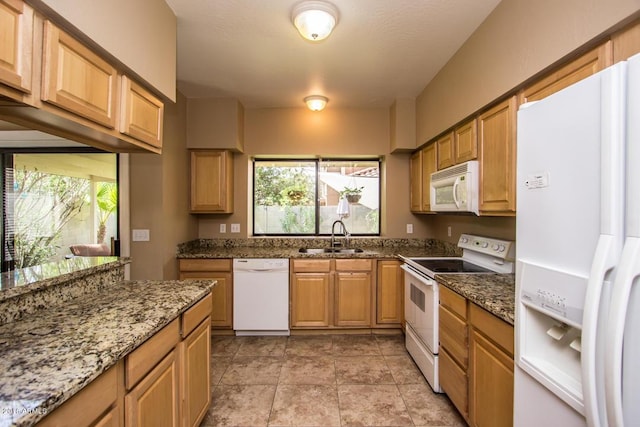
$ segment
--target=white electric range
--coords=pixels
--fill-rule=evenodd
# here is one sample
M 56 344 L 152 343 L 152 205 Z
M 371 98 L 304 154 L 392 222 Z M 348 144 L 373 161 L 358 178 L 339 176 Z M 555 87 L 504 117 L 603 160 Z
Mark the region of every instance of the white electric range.
M 405 272 L 405 319 L 406 323 L 405 344 L 408 351 L 435 392 L 442 392 L 439 382 L 438 371 L 438 357 L 439 347 L 438 324 L 439 286 L 435 279 L 435 274 L 482 274 L 499 273 L 508 274 L 514 272 L 515 242 L 465 234 L 461 234 L 457 246 L 463 249 L 463 257 L 409 257 L 399 256 L 406 262 L 401 266 Z

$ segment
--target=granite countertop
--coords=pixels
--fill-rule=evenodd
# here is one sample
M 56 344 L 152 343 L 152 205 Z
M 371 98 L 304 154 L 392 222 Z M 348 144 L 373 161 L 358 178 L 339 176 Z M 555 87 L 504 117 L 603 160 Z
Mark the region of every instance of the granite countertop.
M 515 313 L 515 274 L 436 274 L 436 280 L 441 284 L 459 294 L 508 323 L 514 325 Z
M 170 322 L 207 294 L 215 282 L 203 280 L 185 282 L 173 281 L 126 281 L 112 286 L 102 292 L 82 296 L 64 304 L 36 312 L 20 320 L 0 326 L 0 426 L 26 426 L 33 425 Z
M 349 247 L 362 249 L 364 252 L 346 253 L 330 253 L 312 254 L 300 252 L 299 248 L 330 248 L 330 241 L 326 238 L 254 238 L 252 239 L 202 239 L 184 243 L 178 247 L 177 258 L 182 259 L 250 258 L 365 258 L 390 259 L 397 258 L 399 254 L 409 257 L 444 256 L 461 256 L 460 250 L 453 244 L 431 239 L 396 239 L 374 238 L 353 238 Z

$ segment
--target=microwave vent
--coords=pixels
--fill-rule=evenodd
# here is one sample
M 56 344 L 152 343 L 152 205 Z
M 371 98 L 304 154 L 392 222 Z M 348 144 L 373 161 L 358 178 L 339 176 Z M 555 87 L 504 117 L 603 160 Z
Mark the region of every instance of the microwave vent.
M 477 161 L 469 161 L 464 163 L 450 167 L 446 169 L 436 172 L 431 175 L 432 180 L 436 180 L 445 179 L 454 176 L 459 176 L 473 171 L 474 169 L 477 170 Z

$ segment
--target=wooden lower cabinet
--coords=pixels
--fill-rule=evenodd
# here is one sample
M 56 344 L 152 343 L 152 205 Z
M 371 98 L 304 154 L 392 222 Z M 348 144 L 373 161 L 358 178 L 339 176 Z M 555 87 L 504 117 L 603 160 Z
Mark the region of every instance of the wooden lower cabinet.
M 291 295 L 290 306 L 290 322 L 292 328 L 311 329 L 347 328 L 359 327 L 368 328 L 372 327 L 372 317 L 373 261 L 369 259 L 318 259 L 314 260 L 304 259 L 293 259 L 291 264 L 292 268 L 290 286 Z
M 398 260 L 378 260 L 377 265 L 376 296 L 376 302 L 375 306 L 376 314 L 376 327 L 384 326 L 401 327 L 404 317 L 404 300 L 403 296 L 404 290 L 404 276 L 401 268 L 402 262 Z
M 233 326 L 233 294 L 232 271 L 232 259 L 179 259 L 179 280 L 198 279 L 207 279 L 216 280 L 217 284 L 212 291 L 212 296 L 211 325 L 214 330 L 231 330 Z
M 208 316 L 196 329 L 187 336 L 181 344 L 181 354 L 183 370 L 181 385 L 181 400 L 182 427 L 197 427 L 205 417 L 211 401 L 210 365 L 211 355 L 211 323 Z
M 318 327 L 323 328 L 329 326 L 331 313 L 330 307 L 332 282 L 330 273 L 326 272 L 300 272 L 292 274 L 291 285 L 291 305 L 290 309 L 291 323 L 291 327 Z
M 514 382 L 513 371 L 514 367 L 513 354 L 513 327 L 460 295 L 440 285 L 439 329 L 440 337 L 439 368 L 440 384 L 445 392 L 469 425 L 481 427 L 513 426 L 513 398 Z
M 176 350 L 172 350 L 152 371 L 143 378 L 141 382 L 126 395 L 125 399 L 126 427 L 132 427 L 136 426 L 145 427 L 179 427 L 178 373 L 178 358 Z
M 335 283 L 335 326 L 352 326 L 371 327 L 371 271 L 367 272 L 337 272 Z
M 469 375 L 469 421 L 471 426 L 486 427 L 509 427 L 513 425 L 514 364 L 513 355 L 513 327 L 482 309 L 474 304 L 470 304 L 470 339 L 469 354 L 470 358 Z

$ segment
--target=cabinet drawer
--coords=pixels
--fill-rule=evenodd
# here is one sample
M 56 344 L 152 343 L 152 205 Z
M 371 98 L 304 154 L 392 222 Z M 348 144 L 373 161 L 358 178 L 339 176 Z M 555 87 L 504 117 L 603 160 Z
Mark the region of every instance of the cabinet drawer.
M 179 271 L 232 271 L 232 259 L 179 259 Z
M 468 417 L 468 379 L 465 371 L 460 368 L 446 351 L 442 351 L 439 355 L 439 369 L 440 385 L 461 414 L 467 419 Z
M 173 349 L 180 340 L 179 319 L 176 319 L 146 341 L 133 352 L 126 357 L 126 388 L 129 390 L 134 386 L 161 360 Z
M 514 328 L 510 325 L 475 304 L 471 303 L 469 312 L 470 318 L 470 325 L 476 329 L 508 353 L 512 358 L 514 353 Z
M 182 317 L 182 337 L 186 337 L 188 335 L 206 318 L 211 315 L 212 309 L 212 297 L 210 293 L 202 299 L 184 313 Z
M 450 354 L 462 367 L 466 369 L 468 364 L 468 340 L 467 327 L 466 323 L 462 321 L 441 305 L 439 308 L 439 327 L 440 347 L 446 349 Z
M 369 259 L 335 259 L 335 271 L 371 271 L 372 267 L 372 261 Z
M 331 269 L 331 260 L 327 259 L 318 260 L 300 259 L 293 259 L 293 272 L 329 272 Z
M 122 361 L 118 363 L 102 374 L 85 387 L 66 402 L 41 421 L 38 425 L 46 427 L 53 426 L 67 426 L 80 427 L 94 425 L 94 422 L 110 407 L 116 403 L 118 383 L 122 383 L 121 377 L 122 373 L 121 366 Z
M 467 318 L 467 302 L 466 298 L 443 286 L 439 286 L 439 291 L 440 305 L 445 307 L 451 312 L 455 314 L 465 321 Z

